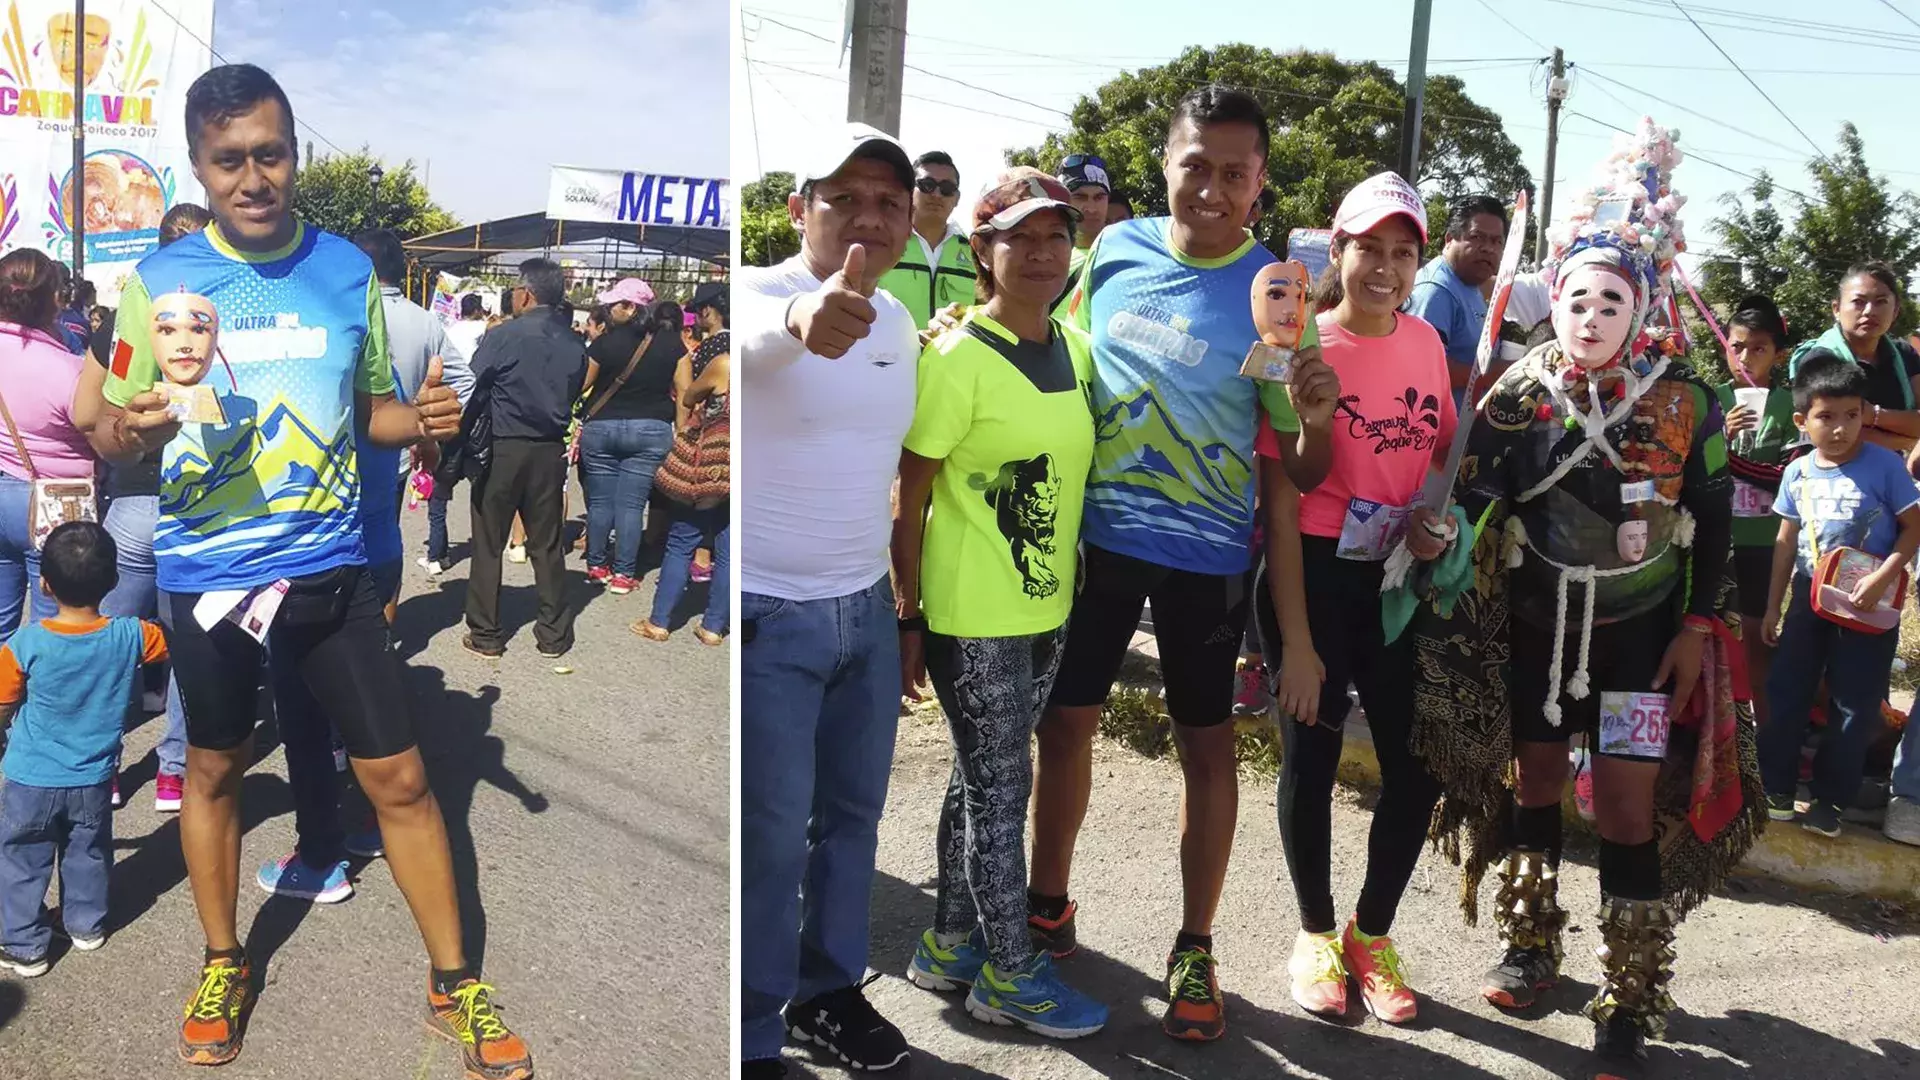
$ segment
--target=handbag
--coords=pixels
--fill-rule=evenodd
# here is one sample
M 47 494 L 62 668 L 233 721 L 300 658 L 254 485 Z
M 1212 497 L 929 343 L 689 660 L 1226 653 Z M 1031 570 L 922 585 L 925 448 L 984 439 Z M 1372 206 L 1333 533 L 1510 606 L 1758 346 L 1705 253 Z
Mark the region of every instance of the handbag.
M 99 522 L 98 503 L 94 479 L 90 478 L 44 479 L 39 476 L 4 398 L 0 395 L 0 412 L 23 466 L 27 471 L 32 490 L 28 511 L 29 532 L 34 550 L 40 550 L 49 534 L 59 525 L 76 521 Z
M 654 487 L 673 501 L 703 510 L 712 508 L 726 501 L 730 493 L 730 424 L 728 412 L 721 413 L 703 418 L 676 435 L 665 462 L 657 469 Z
M 1859 581 L 1880 568 L 1883 561 L 1860 549 L 1840 547 L 1829 551 L 1817 560 L 1809 598 L 1812 609 L 1820 617 L 1849 629 L 1869 634 L 1881 634 L 1898 626 L 1908 586 L 1908 574 L 1903 569 L 1896 584 L 1887 590 L 1877 605 L 1870 609 L 1857 608 L 1849 599 Z

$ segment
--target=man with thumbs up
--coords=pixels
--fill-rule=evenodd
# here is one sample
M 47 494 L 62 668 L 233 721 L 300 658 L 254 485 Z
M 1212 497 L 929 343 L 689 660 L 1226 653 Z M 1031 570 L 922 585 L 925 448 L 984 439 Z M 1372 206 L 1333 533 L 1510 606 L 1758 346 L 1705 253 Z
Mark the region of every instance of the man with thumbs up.
M 801 173 L 788 210 L 802 237 L 802 252 L 778 267 L 742 270 L 735 279 L 736 376 L 745 383 L 737 444 L 746 481 L 735 488 L 741 501 L 741 716 L 742 1076 L 780 1075 L 779 1055 L 788 1036 L 822 1046 L 857 1070 L 882 1070 L 904 1064 L 909 1051 L 900 1033 L 861 994 L 868 961 L 868 899 L 900 705 L 899 627 L 889 580 L 890 492 L 915 401 L 919 330 L 905 305 L 875 284 L 901 257 L 911 229 L 912 164 L 896 140 L 868 126 L 851 124 L 817 140 L 818 159 Z

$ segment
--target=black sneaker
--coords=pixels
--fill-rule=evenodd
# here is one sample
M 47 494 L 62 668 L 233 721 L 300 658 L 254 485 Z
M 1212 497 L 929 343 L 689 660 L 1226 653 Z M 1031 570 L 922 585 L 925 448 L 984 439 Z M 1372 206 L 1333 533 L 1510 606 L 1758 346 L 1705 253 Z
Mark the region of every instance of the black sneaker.
M 851 1069 L 862 1071 L 882 1071 L 904 1064 L 910 1055 L 908 1045 L 900 1030 L 879 1014 L 864 997 L 864 987 L 880 976 L 876 973 L 857 985 L 819 995 L 805 1002 L 789 1005 L 783 1013 L 791 1036 L 797 1040 L 823 1047 Z
M 1525 1009 L 1533 1005 L 1539 992 L 1549 989 L 1557 983 L 1558 969 L 1550 950 L 1510 946 L 1501 962 L 1483 977 L 1482 996 L 1491 1003 L 1509 1009 Z
M 1075 922 L 1077 904 L 1070 900 L 1058 918 L 1048 918 L 1038 913 L 1030 912 L 1028 923 L 1033 948 L 1037 951 L 1046 951 L 1057 959 L 1067 957 L 1077 949 Z
M 45 974 L 51 965 L 45 955 L 35 959 L 23 958 L 8 950 L 0 949 L 0 966 L 11 970 L 23 977 L 32 978 Z
M 1829 838 L 1839 837 L 1841 831 L 1841 811 L 1836 805 L 1815 799 L 1810 806 L 1801 824 L 1808 830 Z
M 1797 816 L 1795 797 L 1789 793 L 1784 795 L 1768 795 L 1766 800 L 1769 820 L 1782 822 L 1791 821 Z
M 741 1080 L 782 1080 L 787 1074 L 788 1070 L 780 1058 L 767 1058 L 747 1061 L 742 1064 L 740 1074 Z
M 1644 1062 L 1648 1056 L 1644 1032 L 1633 1018 L 1623 1011 L 1616 1011 L 1605 1024 L 1596 1024 L 1594 1038 L 1594 1052 L 1603 1060 L 1626 1064 Z

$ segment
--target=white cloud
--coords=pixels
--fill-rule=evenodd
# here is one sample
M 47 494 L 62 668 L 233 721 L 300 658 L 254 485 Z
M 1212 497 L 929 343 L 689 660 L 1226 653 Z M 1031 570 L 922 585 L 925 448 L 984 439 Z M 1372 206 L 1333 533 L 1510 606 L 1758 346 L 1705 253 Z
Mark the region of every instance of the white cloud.
M 224 33 L 216 44 L 229 60 L 255 62 L 273 72 L 287 90 L 298 118 L 348 152 L 365 145 L 388 161 L 414 160 L 424 172 L 431 165 L 431 190 L 436 200 L 467 222 L 543 209 L 550 164 L 616 167 L 692 175 L 727 175 L 727 6 L 724 0 L 626 0 L 613 13 L 582 0 L 553 0 L 537 9 L 487 0 L 438 29 L 397 28 L 397 20 L 364 19 L 322 53 L 291 52 L 291 45 L 248 31 Z M 226 0 L 235 9 L 221 24 L 262 27 L 256 0 Z M 299 136 L 327 154 L 324 140 L 304 129 Z

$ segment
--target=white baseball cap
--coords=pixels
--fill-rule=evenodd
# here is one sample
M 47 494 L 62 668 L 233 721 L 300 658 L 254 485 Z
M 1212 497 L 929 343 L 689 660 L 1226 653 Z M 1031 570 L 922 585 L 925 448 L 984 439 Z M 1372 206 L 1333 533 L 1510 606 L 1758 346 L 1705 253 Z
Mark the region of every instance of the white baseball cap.
M 1403 178 L 1392 172 L 1382 172 L 1366 179 L 1352 189 L 1342 201 L 1334 217 L 1333 226 L 1335 234 L 1356 236 L 1369 232 L 1383 221 L 1397 214 L 1407 216 L 1415 226 L 1423 245 L 1429 241 L 1425 206 L 1417 191 Z
M 910 157 L 898 141 L 883 131 L 863 123 L 851 122 L 822 132 L 819 138 L 813 140 L 808 158 L 803 169 L 796 174 L 796 187 L 830 178 L 856 158 L 872 158 L 893 165 L 901 176 L 903 187 L 911 188 L 914 181 L 914 168 Z

